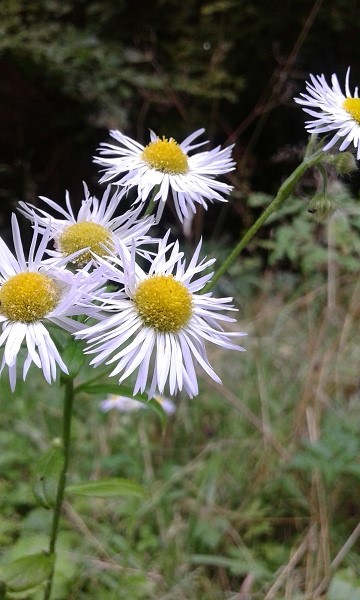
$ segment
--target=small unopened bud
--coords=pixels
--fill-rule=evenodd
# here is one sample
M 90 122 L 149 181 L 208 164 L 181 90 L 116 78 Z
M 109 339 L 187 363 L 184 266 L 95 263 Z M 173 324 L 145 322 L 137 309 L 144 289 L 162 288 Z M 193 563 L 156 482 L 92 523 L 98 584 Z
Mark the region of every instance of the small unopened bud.
M 52 439 L 52 446 L 55 447 L 62 447 L 63 443 L 60 437 L 56 437 Z
M 342 175 L 350 174 L 352 172 L 356 171 L 358 168 L 357 162 L 354 156 L 351 152 L 340 152 L 342 153 L 328 155 L 327 162 L 333 166 L 337 174 L 341 176 Z
M 315 220 L 321 222 L 326 220 L 332 216 L 338 207 L 336 201 L 332 198 L 326 195 L 322 194 L 318 194 L 308 201 L 307 205 L 307 209 L 308 213 L 312 214 Z

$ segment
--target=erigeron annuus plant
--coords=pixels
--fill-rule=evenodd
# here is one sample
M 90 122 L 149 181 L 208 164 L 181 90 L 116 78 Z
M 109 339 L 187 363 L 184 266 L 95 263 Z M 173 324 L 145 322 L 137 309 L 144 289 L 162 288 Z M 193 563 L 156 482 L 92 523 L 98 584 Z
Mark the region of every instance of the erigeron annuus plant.
M 302 175 L 311 167 L 318 167 L 322 180 L 321 195 L 326 194 L 326 164 L 339 165 L 344 173 L 344 163 L 336 153 L 326 154 L 343 137 L 339 150 L 344 150 L 352 144 L 359 150 L 359 101 L 357 92 L 351 97 L 347 75 L 345 97 L 334 75 L 330 89 L 323 77 L 313 78 L 304 95 L 297 100 L 315 119 L 306 125 L 311 133 L 337 132 L 327 144 L 312 135 L 302 162 L 280 187 L 274 199 L 239 241 L 226 259 L 213 273 L 209 269 L 216 260 L 201 258 L 201 242 L 187 262 L 178 241 L 171 241 L 169 232 L 160 240 L 151 236 L 152 226 L 159 223 L 166 202 L 171 198 L 180 224 L 194 213 L 199 205 L 206 209 L 208 202 L 228 200 L 233 187 L 217 178 L 235 169 L 230 147 L 196 151 L 206 142 L 192 143 L 203 133 L 202 129 L 195 131 L 179 144 L 172 138 L 158 137 L 151 131 L 149 144 L 144 146 L 118 131 L 110 132 L 117 144 L 103 143 L 95 162 L 105 170 L 100 181 L 108 184 L 101 199 L 94 198 L 84 184 L 84 198 L 77 214 L 72 210 L 70 198 L 66 194 L 66 210 L 48 198 L 41 198 L 43 204 L 37 207 L 21 202 L 20 211 L 31 221 L 34 232 L 29 254 L 26 259 L 16 218 L 12 218 L 15 255 L 0 238 L 0 320 L 2 324 L 0 343 L 3 353 L 1 371 L 8 371 L 11 388 L 15 388 L 17 378 L 31 376 L 30 367 L 33 362 L 52 386 L 59 370 L 64 391 L 62 443 L 53 445 L 41 460 L 34 492 L 40 505 L 53 511 L 52 529 L 47 554 L 32 554 L 0 568 L 0 579 L 10 594 L 43 585 L 45 600 L 51 599 L 61 509 L 65 492 L 112 496 L 130 493 L 141 495 L 145 492 L 137 484 L 114 478 L 96 482 L 83 482 L 75 486 L 67 485 L 66 478 L 70 456 L 71 419 L 74 400 L 79 392 L 92 393 L 98 383 L 112 395 L 103 407 L 120 406 L 120 398 L 129 397 L 153 407 L 162 415 L 165 411 L 155 397 L 185 393 L 191 397 L 198 395 L 197 368 L 201 369 L 216 382 L 220 380 L 207 356 L 206 343 L 213 343 L 228 350 L 244 350 L 237 341 L 245 333 L 226 330 L 234 318 L 225 313 L 233 310 L 232 299 L 213 296 L 212 289 L 265 222 L 288 198 Z M 96 370 L 92 379 L 82 380 L 81 368 L 87 357 Z M 135 204 L 127 211 L 120 210 L 129 190 L 136 192 Z M 60 345 L 56 335 L 57 327 L 69 333 L 66 344 Z M 22 589 L 16 587 L 14 575 L 22 572 Z M 106 383 L 109 375 L 118 378 L 118 385 Z M 349 168 L 353 168 L 352 156 L 343 154 L 342 159 L 347 156 Z M 25 358 L 20 376 L 20 365 L 24 352 Z
M 176 212 L 180 222 L 196 211 L 197 204 L 207 208 L 207 202 L 219 201 L 224 202 L 233 187 L 217 180 L 216 176 L 228 173 L 235 168 L 235 163 L 231 157 L 232 146 L 221 149 L 217 147 L 210 151 L 193 152 L 207 142 L 191 143 L 203 133 L 205 129 L 198 129 L 179 144 L 172 138 L 160 138 L 150 130 L 150 143 L 145 147 L 117 130 L 111 130 L 110 134 L 119 144 L 102 143 L 99 156 L 94 161 L 105 169 L 100 182 L 109 182 L 122 186 L 127 190 L 135 187 L 137 194 L 136 202 L 147 202 L 150 194 L 154 189 L 152 201 L 157 204 L 156 213 L 158 221 L 161 217 L 165 204 L 171 194 Z
M 136 207 L 126 211 L 120 215 L 114 216 L 126 190 L 117 190 L 107 186 L 101 199 L 91 196 L 87 186 L 84 182 L 84 197 L 77 215 L 74 214 L 68 192 L 65 197 L 66 210 L 49 198 L 40 197 L 41 201 L 57 213 L 55 217 L 43 209 L 24 202 L 19 202 L 19 211 L 37 225 L 40 232 L 50 227 L 50 235 L 56 248 L 47 250 L 48 255 L 56 262 L 70 257 L 76 268 L 80 269 L 89 264 L 96 265 L 97 257 L 106 256 L 115 248 L 115 240 L 125 246 L 131 246 L 134 242 L 137 248 L 152 241 L 148 233 L 154 223 L 154 219 L 151 215 L 141 217 L 141 207 Z
M 190 398 L 198 394 L 197 378 L 194 364 L 199 365 L 214 381 L 221 382 L 209 363 L 205 348 L 206 340 L 228 349 L 243 350 L 243 348 L 232 342 L 230 337 L 238 337 L 246 334 L 225 332 L 220 324 L 236 320 L 223 314 L 223 310 L 234 310 L 230 303 L 231 298 L 214 298 L 211 292 L 202 295 L 201 291 L 213 273 L 202 274 L 215 260 L 198 262 L 201 249 L 200 242 L 188 266 L 183 259 L 183 253 L 179 251 L 178 242 L 168 243 L 169 231 L 158 245 L 157 251 L 146 273 L 136 262 L 135 245 L 130 253 L 118 246 L 118 255 L 107 265 L 109 280 L 119 283 L 119 291 L 111 293 L 109 300 L 104 298 L 102 308 L 107 313 L 98 323 L 80 332 L 78 337 L 88 340 L 88 349 L 84 351 L 95 355 L 90 364 L 97 365 L 103 363 L 115 365 L 109 375 L 120 376 L 119 384 L 136 371 L 137 375 L 134 384 L 134 393 L 147 391 L 150 398 L 166 389 L 172 396 L 183 389 Z
M 294 101 L 303 106 L 303 110 L 314 118 L 306 123 L 306 129 L 313 134 L 319 134 L 333 132 L 331 139 L 324 146 L 325 152 L 340 142 L 339 151 L 344 151 L 352 144 L 357 151 L 356 158 L 360 159 L 360 102 L 357 86 L 352 94 L 350 88 L 350 66 L 346 72 L 345 85 L 345 94 L 342 90 L 336 74 L 332 75 L 330 87 L 323 75 L 310 75 L 310 81 L 306 85 L 306 93 L 302 93 Z

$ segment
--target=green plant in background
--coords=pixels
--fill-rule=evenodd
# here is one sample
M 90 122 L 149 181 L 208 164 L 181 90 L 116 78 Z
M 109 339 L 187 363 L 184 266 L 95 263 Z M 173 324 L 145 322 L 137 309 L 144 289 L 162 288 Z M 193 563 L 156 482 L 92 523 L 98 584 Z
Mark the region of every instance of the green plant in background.
M 19 199 L 36 202 L 39 194 L 62 200 L 64 187 L 79 199 L 82 179 L 95 184 L 96 178 L 88 160 L 108 129 L 118 127 L 142 141 L 147 138 L 149 126 L 160 133 L 181 139 L 191 130 L 204 125 L 214 143 L 237 141 L 238 180 L 241 191 L 255 189 L 272 194 L 280 179 L 288 174 L 287 165 L 274 168 L 271 158 L 275 151 L 304 137 L 301 117 L 292 100 L 295 90 L 303 87 L 303 80 L 309 70 L 322 71 L 324 55 L 341 70 L 351 63 L 359 64 L 357 45 L 343 45 L 343 38 L 354 39 L 360 22 L 355 0 L 334 0 L 329 11 L 320 0 L 278 5 L 269 13 L 267 0 L 242 1 L 224 0 L 154 2 L 151 7 L 145 0 L 138 0 L 137 11 L 133 11 L 133 0 L 119 2 L 90 0 L 30 0 L 25 3 L 14 0 L 3 0 L 0 7 L 0 74 L 5 84 L 0 88 L 1 142 L 0 194 L 2 207 L 9 212 Z M 253 214 L 234 203 L 230 220 L 232 232 L 253 220 Z M 7 227 L 7 214 L 1 226 Z M 74 164 L 79 177 L 74 177 Z
M 209 269 L 215 260 L 200 259 L 201 242 L 186 262 L 177 242 L 170 241 L 170 231 L 160 240 L 149 234 L 150 226 L 158 226 L 166 203 L 171 201 L 180 226 L 187 227 L 200 203 L 205 209 L 212 200 L 224 201 L 233 187 L 217 179 L 234 168 L 230 147 L 199 151 L 195 140 L 204 130 L 198 130 L 179 144 L 172 138 L 158 137 L 152 132 L 147 147 L 116 130 L 111 133 L 117 144 L 104 143 L 96 162 L 106 169 L 103 178 L 119 188 L 112 197 L 109 186 L 100 202 L 85 189 L 85 197 L 76 217 L 67 194 L 65 210 L 48 198 L 44 202 L 64 218 L 55 218 L 40 207 L 22 204 L 22 211 L 32 222 L 35 231 L 26 260 L 19 228 L 13 217 L 14 255 L 1 238 L 1 267 L 0 309 L 3 331 L 0 342 L 4 347 L 2 369 L 7 369 L 12 392 L 18 379 L 25 379 L 33 361 L 51 387 L 60 369 L 63 400 L 53 394 L 58 413 L 51 416 L 55 439 L 45 451 L 34 467 L 34 499 L 27 501 L 28 528 L 40 534 L 36 542 L 24 535 L 0 567 L 2 597 L 86 597 L 89 576 L 83 577 L 67 556 L 76 545 L 84 554 L 82 563 L 92 562 L 87 555 L 88 547 L 97 551 L 105 571 L 94 587 L 105 598 L 118 597 L 119 591 L 129 598 L 156 597 L 158 587 L 165 590 L 171 578 L 177 582 L 171 593 L 175 599 L 197 591 L 215 599 L 218 593 L 203 575 L 206 568 L 224 569 L 230 586 L 241 578 L 244 593 L 256 583 L 259 595 L 266 587 L 266 600 L 274 599 L 285 582 L 288 595 L 291 569 L 301 561 L 316 535 L 315 525 L 303 531 L 291 561 L 283 568 L 288 551 L 269 536 L 280 537 L 285 501 L 290 499 L 299 511 L 318 511 L 321 528 L 321 555 L 314 570 L 317 576 L 294 585 L 299 593 L 319 595 L 328 588 L 330 596 L 340 589 L 349 594 L 357 587 L 357 574 L 346 570 L 331 581 L 331 575 L 344 556 L 342 549 L 330 563 L 326 490 L 340 474 L 357 478 L 359 469 L 345 465 L 356 456 L 357 446 L 345 446 L 349 433 L 319 436 L 322 406 L 312 402 L 312 395 L 325 404 L 332 395 L 324 374 L 315 391 L 311 372 L 306 373 L 304 388 L 292 379 L 294 362 L 286 373 L 288 347 L 271 347 L 261 361 L 256 352 L 244 399 L 240 402 L 229 384 L 224 392 L 235 407 L 261 435 L 261 447 L 246 454 L 246 461 L 237 461 L 239 434 L 229 425 L 231 435 L 212 445 L 214 423 L 209 423 L 207 435 L 199 429 L 199 439 L 209 438 L 203 453 L 218 452 L 208 468 L 201 456 L 188 457 L 186 445 L 180 446 L 185 466 L 177 464 L 175 455 L 164 467 L 163 482 L 156 486 L 154 458 L 141 415 L 132 436 L 124 435 L 125 450 L 107 461 L 110 471 L 120 465 L 126 476 L 98 477 L 67 484 L 71 450 L 71 430 L 75 400 L 92 395 L 114 394 L 130 396 L 155 410 L 165 422 L 164 409 L 156 398 L 157 394 L 184 392 L 191 398 L 199 392 L 195 365 L 202 366 L 213 386 L 221 382 L 210 364 L 204 341 L 213 341 L 216 348 L 244 350 L 231 340 L 244 334 L 221 327 L 222 322 L 231 327 L 234 320 L 222 312 L 233 309 L 230 298 L 215 298 L 210 290 L 236 263 L 240 252 L 251 247 L 262 226 L 270 224 L 275 233 L 266 245 L 270 264 L 289 259 L 306 276 L 325 265 L 329 283 L 334 276 L 334 265 L 347 272 L 356 270 L 358 215 L 351 215 L 344 226 L 342 220 L 328 220 L 325 252 L 313 253 L 316 222 L 334 214 L 335 202 L 344 210 L 346 194 L 328 174 L 329 163 L 344 175 L 355 169 L 351 153 L 329 154 L 323 150 L 325 141 L 311 136 L 301 164 L 286 178 L 275 195 L 226 256 L 213 275 Z M 339 151 L 346 150 L 351 143 L 359 150 L 358 94 L 351 96 L 347 78 L 345 97 L 333 77 L 333 89 L 318 77 L 315 99 L 310 84 L 301 104 L 312 107 L 309 128 L 312 134 L 336 131 L 326 150 L 344 136 Z M 292 439 L 278 439 L 270 429 L 270 411 L 279 411 L 273 377 L 280 364 L 280 377 L 288 376 L 288 403 L 306 415 L 310 439 L 305 451 L 291 452 Z M 263 470 L 269 472 L 268 489 L 282 490 L 274 522 L 267 507 L 267 488 L 252 501 L 247 488 L 258 485 L 251 472 Z M 293 196 L 303 174 L 315 169 L 320 182 L 307 205 Z M 126 227 L 121 228 L 115 212 L 128 191 L 137 193 Z M 99 519 L 106 543 L 100 542 L 78 515 L 89 503 L 94 528 Z M 131 446 L 143 458 L 147 481 L 141 486 L 136 465 L 127 458 Z M 10 515 L 2 530 L 5 544 L 10 541 L 7 528 L 16 524 L 15 498 L 3 507 Z M 86 541 L 59 527 L 63 509 Z M 112 507 L 112 523 L 103 523 L 104 499 L 123 498 Z M 4 453 L 3 464 L 15 472 L 22 453 Z M 67 63 L 67 52 L 52 55 L 42 44 L 39 50 L 41 57 Z M 75 424 L 86 447 L 87 414 Z M 127 567 L 120 570 L 108 554 L 127 556 Z M 160 580 L 153 564 L 154 553 L 162 556 L 163 568 Z M 237 533 L 236 517 L 251 523 L 244 535 Z M 262 420 L 255 415 L 250 404 L 260 395 Z M 249 204 L 264 207 L 266 196 L 252 196 Z M 274 457 L 279 455 L 287 466 L 277 473 Z M 170 526 L 171 504 L 177 505 L 178 519 Z M 322 372 L 328 371 L 332 355 L 320 360 Z M 323 320 L 319 340 L 328 335 L 329 321 Z M 301 488 L 310 482 L 312 490 L 311 504 Z M 107 365 L 93 373 L 85 358 L 90 353 L 92 366 Z M 312 370 L 319 359 L 316 341 L 311 363 Z M 51 511 L 51 519 L 43 521 L 41 509 Z M 349 326 L 347 321 L 339 341 L 340 347 Z M 29 386 L 34 406 L 36 383 Z M 71 236 L 72 245 L 64 244 L 65 233 Z M 145 491 L 145 483 L 154 484 L 150 494 Z M 122 503 L 126 497 L 136 498 L 133 504 Z M 44 552 L 44 541 L 50 530 L 50 541 Z M 189 504 L 196 509 L 188 522 Z M 122 532 L 112 531 L 121 519 Z M 144 448 L 139 450 L 137 435 L 141 436 Z M 25 361 L 21 357 L 21 344 L 26 349 Z M 314 315 L 308 308 L 308 327 Z M 162 544 L 172 548 L 166 556 Z M 46 248 L 52 239 L 56 250 Z M 303 394 L 297 407 L 299 387 Z M 268 585 L 274 571 L 279 575 Z M 4 394 L 11 405 L 9 389 Z M 78 339 L 86 340 L 85 351 Z M 293 224 L 283 223 L 291 215 Z M 275 353 L 275 365 L 268 366 Z M 246 425 L 240 433 L 246 438 Z M 255 374 L 257 390 L 252 388 Z M 44 387 L 40 394 L 50 395 Z M 236 489 L 240 478 L 242 491 Z
M 272 266 L 283 263 L 285 269 L 291 267 L 294 271 L 303 275 L 314 276 L 321 273 L 323 280 L 326 275 L 329 260 L 336 264 L 340 272 L 357 272 L 358 267 L 360 218 L 358 203 L 350 195 L 345 185 L 339 182 L 334 182 L 328 186 L 325 202 L 331 204 L 331 209 L 335 213 L 332 219 L 327 213 L 323 219 L 316 214 L 317 209 L 312 199 L 308 202 L 298 198 L 292 198 L 275 214 L 267 222 L 270 232 L 269 239 L 258 241 L 259 245 L 267 250 L 268 264 Z M 271 199 L 266 195 L 262 194 L 253 194 L 248 199 L 249 204 L 254 207 L 262 207 L 267 205 Z

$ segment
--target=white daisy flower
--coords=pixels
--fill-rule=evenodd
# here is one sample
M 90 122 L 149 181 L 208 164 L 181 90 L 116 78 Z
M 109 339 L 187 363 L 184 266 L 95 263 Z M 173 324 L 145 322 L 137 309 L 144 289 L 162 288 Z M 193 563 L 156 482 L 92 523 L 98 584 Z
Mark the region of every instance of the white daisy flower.
M 323 148 L 325 152 L 335 145 L 338 141 L 342 140 L 339 150 L 344 152 L 351 143 L 357 150 L 357 159 L 360 159 L 360 100 L 358 94 L 358 87 L 351 93 L 349 84 L 350 66 L 346 73 L 344 93 L 341 88 L 337 76 L 333 74 L 331 80 L 331 87 L 327 82 L 324 75 L 310 75 L 311 82 L 306 83 L 307 93 L 301 93 L 299 98 L 293 100 L 303 106 L 303 110 L 314 118 L 306 122 L 306 129 L 311 133 L 335 132 L 331 139 Z
M 146 408 L 146 404 L 133 399 L 126 396 L 120 396 L 111 394 L 104 400 L 100 401 L 100 409 L 104 412 L 108 412 L 114 409 L 120 412 L 131 412 Z M 170 400 L 162 396 L 155 396 L 154 399 L 161 405 L 164 410 L 166 414 L 170 415 L 175 413 L 176 407 L 174 403 Z
M 65 218 L 55 218 L 44 210 L 31 204 L 20 202 L 20 212 L 30 219 L 33 223 L 37 223 L 40 231 L 46 229 L 50 223 L 51 236 L 55 242 L 55 250 L 48 250 L 47 253 L 56 260 L 77 253 L 73 260 L 77 267 L 81 268 L 89 263 L 95 264 L 94 255 L 103 256 L 107 255 L 107 247 L 111 252 L 115 247 L 114 243 L 116 239 L 126 246 L 131 246 L 133 239 L 138 247 L 152 239 L 146 235 L 154 222 L 154 218 L 150 216 L 139 218 L 141 207 L 129 210 L 122 215 L 113 217 L 125 190 L 110 195 L 111 186 L 108 186 L 101 200 L 91 196 L 87 187 L 84 182 L 84 197 L 77 215 L 75 216 L 71 206 L 69 195 L 66 191 L 66 210 L 48 198 L 40 196 L 41 200 Z M 82 253 L 78 252 L 82 249 L 87 249 Z
M 226 348 L 244 350 L 230 341 L 232 337 L 246 334 L 224 332 L 220 322 L 234 322 L 232 318 L 221 313 L 225 310 L 235 310 L 230 303 L 232 298 L 213 298 L 211 293 L 202 294 L 198 293 L 211 278 L 212 272 L 198 277 L 215 259 L 197 263 L 201 247 L 200 243 L 187 267 L 177 242 L 168 244 L 169 233 L 159 242 L 158 253 L 152 261 L 148 272 L 143 271 L 135 262 L 135 248 L 130 252 L 119 248 L 120 258 L 108 265 L 110 279 L 124 284 L 124 288 L 104 299 L 103 309 L 111 312 L 93 326 L 75 334 L 76 337 L 85 338 L 90 346 L 85 352 L 96 354 L 90 364 L 97 365 L 104 362 L 116 365 L 110 375 L 120 375 L 119 383 L 137 371 L 133 393 L 148 391 L 149 398 L 157 393 L 162 394 L 167 386 L 171 395 L 183 388 L 191 398 L 199 392 L 194 364 L 199 364 L 214 381 L 222 383 L 210 365 L 205 351 L 205 340 Z M 116 266 L 117 260 L 124 270 L 120 273 Z
M 99 287 L 105 282 L 100 276 L 100 270 L 94 272 L 91 277 L 85 271 L 74 274 L 61 267 L 46 265 L 42 259 L 50 236 L 49 228 L 44 233 L 36 250 L 40 230 L 35 226 L 27 261 L 24 254 L 19 227 L 15 215 L 12 215 L 12 225 L 15 256 L 0 237 L 0 321 L 1 325 L 0 346 L 4 350 L 0 369 L 0 374 L 6 366 L 9 373 L 11 389 L 14 390 L 17 377 L 17 361 L 22 345 L 26 347 L 27 353 L 23 367 L 23 377 L 24 381 L 32 362 L 43 371 L 44 377 L 49 383 L 56 378 L 57 366 L 67 374 L 68 371 L 46 326 L 51 323 L 72 333 L 85 326 L 71 318 L 76 315 L 85 314 L 95 317 L 100 308 L 90 304 L 90 294 L 99 293 Z
M 151 130 L 150 135 L 150 143 L 145 147 L 117 130 L 113 130 L 109 133 L 120 145 L 101 143 L 100 156 L 94 158 L 96 163 L 106 168 L 100 182 L 112 181 L 112 183 L 123 186 L 128 190 L 133 187 L 137 187 L 138 201 L 146 201 L 155 187 L 154 201 L 159 201 L 156 220 L 159 220 L 170 191 L 171 191 L 177 215 L 180 221 L 189 216 L 189 211 L 196 213 L 196 204 L 201 204 L 206 210 L 207 206 L 206 200 L 227 201 L 224 197 L 231 192 L 232 186 L 215 180 L 215 176 L 224 174 L 234 169 L 235 163 L 231 158 L 232 145 L 223 149 L 219 146 L 210 151 L 198 152 L 189 156 L 190 152 L 208 142 L 193 144 L 191 143 L 206 130 L 200 129 L 189 136 L 179 145 L 173 138 L 160 138 Z

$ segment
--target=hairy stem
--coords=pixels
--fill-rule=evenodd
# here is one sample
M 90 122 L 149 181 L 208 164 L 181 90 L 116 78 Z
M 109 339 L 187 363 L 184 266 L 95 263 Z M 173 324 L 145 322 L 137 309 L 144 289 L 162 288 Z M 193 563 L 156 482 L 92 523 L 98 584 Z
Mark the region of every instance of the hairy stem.
M 55 553 L 60 520 L 61 511 L 65 488 L 70 452 L 70 439 L 73 401 L 74 397 L 74 391 L 73 380 L 70 379 L 66 382 L 65 391 L 63 413 L 63 422 L 62 437 L 64 457 L 63 467 L 60 473 L 54 510 L 51 534 L 49 546 L 49 554 L 52 555 Z M 54 561 L 52 570 L 44 594 L 44 600 L 50 599 L 54 575 Z

